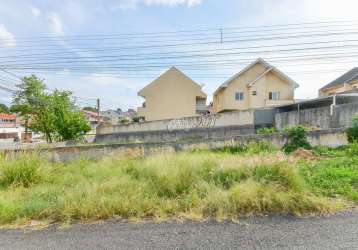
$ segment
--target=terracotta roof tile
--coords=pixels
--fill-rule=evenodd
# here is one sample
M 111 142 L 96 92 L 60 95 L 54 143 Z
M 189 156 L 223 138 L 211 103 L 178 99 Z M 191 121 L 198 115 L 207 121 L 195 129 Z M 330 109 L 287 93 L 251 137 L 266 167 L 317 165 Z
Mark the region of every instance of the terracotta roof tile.
M 16 115 L 14 114 L 12 114 L 0 113 L 0 119 L 15 120 L 16 119 Z

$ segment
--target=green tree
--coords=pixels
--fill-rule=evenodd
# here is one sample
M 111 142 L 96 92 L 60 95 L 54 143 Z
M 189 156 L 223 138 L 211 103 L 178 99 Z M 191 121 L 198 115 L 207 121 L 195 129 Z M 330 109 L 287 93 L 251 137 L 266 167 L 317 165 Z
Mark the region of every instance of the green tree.
M 47 141 L 51 143 L 54 139 L 59 140 L 74 140 L 79 138 L 91 129 L 90 128 L 86 120 L 71 100 L 71 92 L 65 91 L 60 91 L 56 90 L 52 93 L 46 93 L 46 85 L 34 75 L 28 77 L 24 77 L 21 84 L 17 86 L 20 90 L 14 95 L 13 102 L 12 111 L 20 114 L 25 121 L 26 130 L 29 126 L 33 131 L 44 133 Z
M 52 120 L 57 139 L 62 141 L 63 140 L 73 140 L 81 138 L 86 132 L 90 131 L 90 127 L 88 123 L 85 119 L 81 111 L 76 108 L 74 104 L 71 100 L 71 92 L 67 91 L 61 91 L 55 90 L 51 96 L 52 100 L 51 106 L 53 116 L 53 120 Z
M 25 134 L 27 134 L 29 126 L 30 118 L 32 118 L 38 114 L 42 112 L 39 110 L 39 106 L 45 106 L 41 104 L 44 102 L 44 92 L 46 87 L 42 80 L 38 79 L 35 75 L 30 75 L 32 76 L 22 78 L 22 84 L 16 85 L 19 89 L 13 97 L 12 105 L 10 109 L 11 112 L 19 114 L 25 122 Z
M 0 102 L 0 113 L 4 113 L 8 114 L 10 111 L 8 107 L 4 104 L 1 104 Z

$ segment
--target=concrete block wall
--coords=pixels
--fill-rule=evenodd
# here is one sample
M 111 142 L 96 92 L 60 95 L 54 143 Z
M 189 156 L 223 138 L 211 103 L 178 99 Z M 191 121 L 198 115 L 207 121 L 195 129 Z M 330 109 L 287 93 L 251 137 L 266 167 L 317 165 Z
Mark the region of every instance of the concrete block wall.
M 177 130 L 168 130 L 129 132 L 125 133 L 100 134 L 96 135 L 95 141 L 98 143 L 111 142 L 127 143 L 142 142 L 153 142 L 176 141 L 183 141 L 197 139 L 197 140 L 215 138 L 235 136 L 245 134 L 255 134 L 255 129 L 253 125 L 245 125 L 241 126 L 230 126 L 207 128 L 196 128 L 188 130 L 179 129 Z
M 120 133 L 144 132 L 153 131 L 168 131 L 187 130 L 203 128 L 210 128 L 230 126 L 245 126 L 254 124 L 254 110 L 245 110 L 243 111 L 237 111 L 203 116 L 199 116 L 177 119 L 155 121 L 138 123 L 133 123 L 126 125 L 101 125 L 97 127 L 97 135 Z
M 131 156 L 146 156 L 154 154 L 169 153 L 180 151 L 189 151 L 195 149 L 210 149 L 219 148 L 225 146 L 231 146 L 239 144 L 245 144 L 250 142 L 267 141 L 272 143 L 277 146 L 282 147 L 287 140 L 287 136 L 281 134 L 261 135 L 253 134 L 255 135 L 242 135 L 217 138 L 198 139 L 179 142 L 171 142 L 139 143 L 125 144 L 117 143 L 98 145 L 91 145 L 59 147 L 51 148 L 46 150 L 42 149 L 42 154 L 54 161 L 68 161 L 79 157 L 91 159 L 97 159 L 107 155 L 111 155 L 120 157 Z M 307 134 L 309 142 L 314 146 L 320 145 L 334 147 L 345 145 L 347 144 L 347 138 L 344 129 L 340 128 L 341 129 L 333 129 L 308 132 Z
M 356 114 L 358 114 L 358 103 L 353 103 L 351 104 L 344 104 L 336 106 L 335 107 L 333 111 L 332 126 L 330 127 L 334 128 L 345 127 L 350 127 L 352 124 L 352 117 Z
M 262 126 L 272 126 L 276 110 L 273 108 L 266 109 L 235 111 L 211 115 L 168 120 L 156 121 L 113 126 L 109 125 L 103 125 L 98 127 L 95 141 L 100 143 L 107 142 L 118 142 L 122 143 L 145 142 L 181 141 L 194 138 L 199 139 L 203 139 L 225 137 L 247 134 L 255 134 L 255 128 Z
M 346 104 L 337 105 L 331 110 L 330 106 L 306 109 L 298 111 L 283 112 L 275 114 L 275 120 L 274 124 L 277 129 L 281 130 L 288 126 L 301 125 L 318 129 L 324 129 L 345 127 L 349 127 L 351 124 L 353 115 L 358 114 L 358 102 Z

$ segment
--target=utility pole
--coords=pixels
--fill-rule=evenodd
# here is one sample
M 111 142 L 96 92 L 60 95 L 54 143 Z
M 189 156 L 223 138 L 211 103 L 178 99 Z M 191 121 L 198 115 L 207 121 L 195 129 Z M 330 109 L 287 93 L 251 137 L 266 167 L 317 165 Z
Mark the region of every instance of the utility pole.
M 100 122 L 100 100 L 98 97 L 97 102 L 97 119 L 99 125 Z
M 223 30 L 224 29 L 220 28 L 220 42 L 222 45 L 223 41 Z

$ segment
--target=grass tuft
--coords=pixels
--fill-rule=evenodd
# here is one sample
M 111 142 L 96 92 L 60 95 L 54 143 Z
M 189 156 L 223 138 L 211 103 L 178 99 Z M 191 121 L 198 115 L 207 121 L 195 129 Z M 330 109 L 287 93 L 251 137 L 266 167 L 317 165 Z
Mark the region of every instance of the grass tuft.
M 28 188 L 33 184 L 40 181 L 41 177 L 39 173 L 39 170 L 41 163 L 40 159 L 36 156 L 32 154 L 25 154 L 20 157 L 13 159 L 2 159 L 0 165 L 0 187 L 6 188 L 11 185 L 14 186 L 20 186 Z

